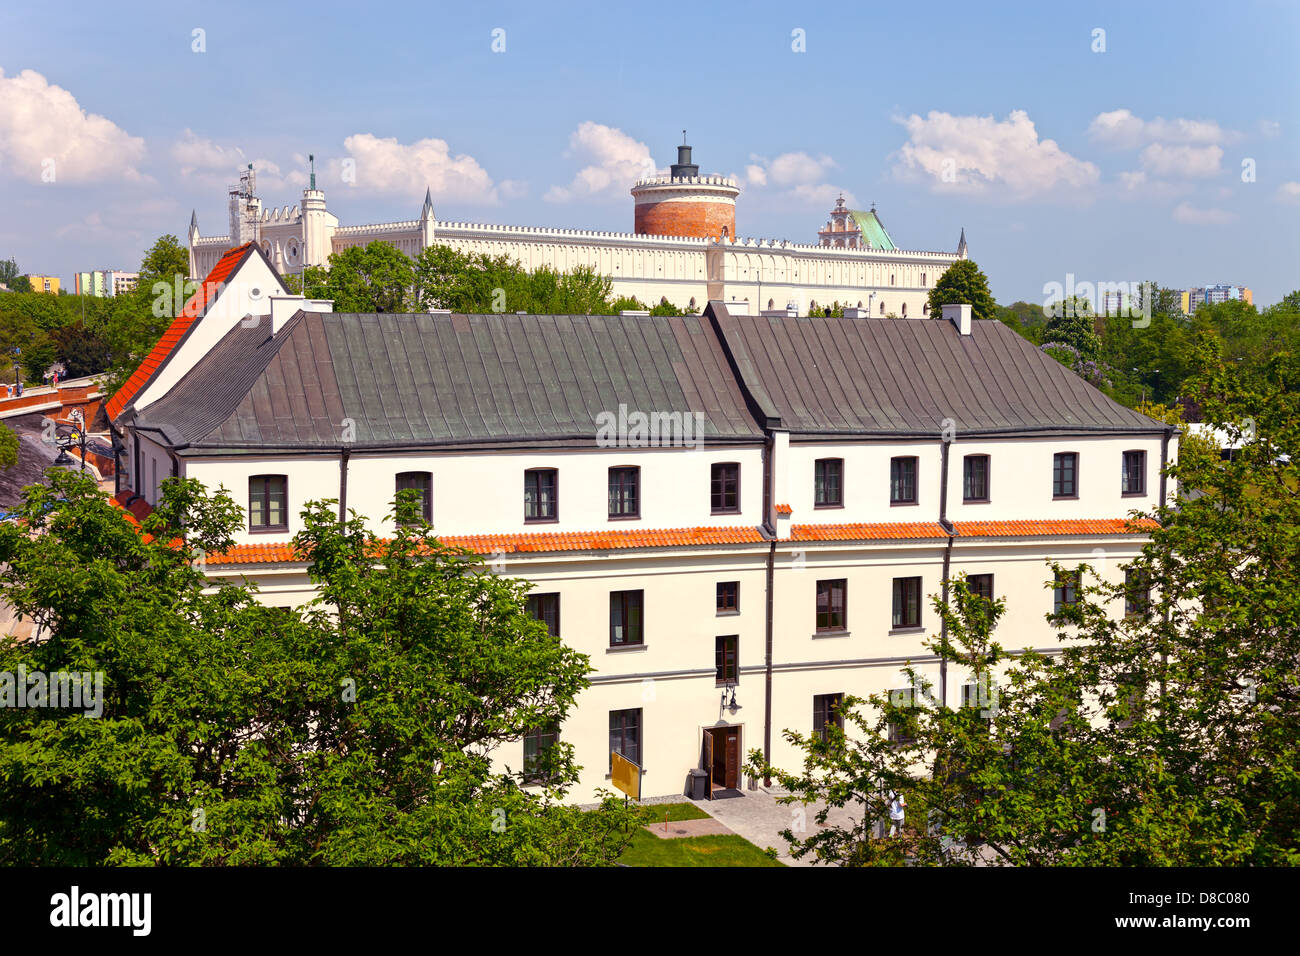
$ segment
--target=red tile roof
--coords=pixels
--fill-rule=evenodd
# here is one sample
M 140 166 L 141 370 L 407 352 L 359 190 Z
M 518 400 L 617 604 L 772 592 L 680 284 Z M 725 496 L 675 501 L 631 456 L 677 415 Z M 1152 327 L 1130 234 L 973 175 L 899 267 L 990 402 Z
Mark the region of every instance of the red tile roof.
M 446 545 L 466 548 L 478 554 L 507 553 L 536 553 L 749 544 L 758 544 L 764 541 L 757 528 L 724 526 L 672 529 L 622 530 L 614 531 L 446 536 L 439 539 Z M 219 555 L 208 555 L 207 565 L 236 565 L 292 562 L 298 559 L 290 542 L 270 542 L 238 545 Z
M 837 541 L 931 539 L 949 537 L 938 522 L 911 522 L 907 523 L 871 523 L 808 525 L 791 525 L 788 541 Z
M 954 522 L 959 537 L 1006 537 L 1140 534 L 1157 529 L 1158 524 L 1150 519 L 1140 519 L 1136 521 L 1121 519 L 1066 519 L 1019 521 L 1014 520 L 994 521 Z
M 124 510 L 128 519 L 132 524 L 139 525 L 141 521 L 151 513 L 153 509 L 143 497 L 137 497 L 129 505 L 125 503 L 135 494 L 129 488 L 110 498 L 110 503 Z
M 778 504 L 774 506 L 777 513 L 783 515 L 788 515 L 792 514 L 792 507 L 788 504 Z
M 251 242 L 226 251 L 199 288 L 187 302 L 149 354 L 108 403 L 106 413 L 110 420 L 114 420 L 163 365 L 197 319 L 201 318 L 207 308 L 219 295 L 222 287 L 253 247 Z

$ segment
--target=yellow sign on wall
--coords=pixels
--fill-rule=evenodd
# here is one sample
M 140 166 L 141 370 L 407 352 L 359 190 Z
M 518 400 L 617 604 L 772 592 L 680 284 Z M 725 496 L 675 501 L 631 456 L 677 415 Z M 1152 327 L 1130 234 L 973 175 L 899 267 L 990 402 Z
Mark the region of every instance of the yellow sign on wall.
M 640 800 L 641 794 L 641 768 L 635 763 L 616 752 L 611 752 L 611 777 L 613 786 L 635 800 Z

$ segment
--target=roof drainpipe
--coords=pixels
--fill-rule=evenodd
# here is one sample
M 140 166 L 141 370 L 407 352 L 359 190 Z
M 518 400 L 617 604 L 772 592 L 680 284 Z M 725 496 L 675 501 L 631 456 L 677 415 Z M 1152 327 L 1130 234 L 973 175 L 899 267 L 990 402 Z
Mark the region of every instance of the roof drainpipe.
M 948 603 L 950 590 L 949 581 L 955 529 L 947 517 L 947 502 L 950 450 L 951 440 L 946 433 L 941 439 L 941 476 L 939 524 L 948 535 L 944 551 L 941 587 L 941 598 L 946 608 Z M 945 655 L 940 654 L 940 706 L 946 706 L 947 696 L 947 663 Z M 946 619 L 941 619 L 941 643 L 947 643 L 947 628 Z
M 339 523 L 342 527 L 346 521 L 348 473 L 348 464 L 350 456 L 350 447 L 341 445 L 339 462 L 340 474 L 339 509 Z
M 774 600 L 774 574 L 776 542 L 774 507 L 774 474 L 775 438 L 769 430 L 766 437 L 763 453 L 764 491 L 763 495 L 764 521 L 764 530 L 771 534 L 765 572 L 765 668 L 763 749 L 765 765 L 770 765 L 771 752 L 773 672 Z M 764 787 L 771 787 L 770 774 L 764 774 Z

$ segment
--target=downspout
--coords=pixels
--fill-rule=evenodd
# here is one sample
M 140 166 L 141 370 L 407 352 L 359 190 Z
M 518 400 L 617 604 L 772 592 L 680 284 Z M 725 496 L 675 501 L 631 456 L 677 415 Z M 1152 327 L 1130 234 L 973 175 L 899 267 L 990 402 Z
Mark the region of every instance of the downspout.
M 341 527 L 346 522 L 347 506 L 348 464 L 350 456 L 350 447 L 341 445 L 339 462 L 340 474 L 339 509 L 339 523 Z
M 941 588 L 941 596 L 946 610 L 948 605 L 950 588 L 949 584 L 951 560 L 954 538 L 954 529 L 947 517 L 947 501 L 949 477 L 950 440 L 941 437 L 941 479 L 939 517 L 939 525 L 948 534 L 944 552 Z M 946 655 L 940 653 L 940 705 L 947 706 L 947 666 Z M 941 622 L 941 643 L 946 644 L 947 638 L 947 623 L 945 617 Z
M 766 440 L 763 453 L 764 485 L 764 530 L 770 534 L 770 540 L 765 572 L 765 608 L 764 731 L 763 749 L 765 766 L 770 766 L 771 752 L 772 717 L 774 622 L 774 578 L 776 539 L 773 495 L 775 439 L 769 431 Z M 771 787 L 771 774 L 764 774 L 764 787 Z

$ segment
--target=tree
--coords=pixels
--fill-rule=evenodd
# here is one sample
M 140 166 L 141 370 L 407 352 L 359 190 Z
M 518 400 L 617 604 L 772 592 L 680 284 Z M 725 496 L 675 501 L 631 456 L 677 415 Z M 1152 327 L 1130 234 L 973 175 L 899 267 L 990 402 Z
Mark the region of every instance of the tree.
M 20 274 L 16 261 L 12 257 L 6 260 L 0 260 L 0 285 L 4 285 L 14 292 L 14 283 Z
M 1190 390 L 1212 423 L 1245 440 L 1239 455 L 1227 462 L 1201 443 L 1187 442 L 1169 471 L 1174 498 L 1144 516 L 1155 520 L 1150 542 L 1126 568 L 1123 582 L 1099 579 L 1088 566 L 1051 566 L 1051 575 L 1078 575 L 1080 599 L 1047 618 L 1069 641 L 1055 658 L 1028 652 L 1011 658 L 993 639 L 1002 604 L 971 595 L 961 577 L 952 582 L 948 600 L 933 597 L 943 625 L 929 646 L 955 673 L 972 675 L 965 707 L 940 704 L 919 685 L 912 694 L 847 703 L 851 737 L 831 732 L 827 742 L 786 734 L 804 753 L 804 769 L 794 773 L 764 766 L 757 752 L 749 758 L 756 772 L 772 772 L 792 793 L 786 802 L 823 801 L 859 811 L 859 823 L 823 828 L 808 838 L 787 834 L 794 853 L 844 863 L 1181 866 L 1300 864 L 1299 701 L 1295 676 L 1300 660 L 1300 414 L 1300 365 L 1291 354 L 1275 355 L 1259 378 L 1245 378 L 1222 362 L 1217 337 L 1204 332 L 1195 345 Z M 868 824 L 882 814 L 885 788 L 905 793 L 915 828 L 901 841 L 876 840 Z M 892 744 L 886 737 L 891 724 L 904 730 Z
M 363 247 L 354 246 L 330 255 L 328 278 L 324 297 L 333 300 L 335 312 L 390 313 L 406 311 L 414 280 L 414 272 L 411 260 L 393 245 L 382 241 L 374 241 Z
M 928 299 L 930 316 L 934 318 L 941 317 L 943 304 L 970 304 L 972 308 L 972 318 L 978 320 L 996 318 L 997 306 L 989 290 L 987 278 L 973 260 L 965 259 L 954 262 L 939 278 L 930 292 Z
M 14 277 L 9 285 L 10 291 L 21 293 L 30 293 L 33 291 L 31 286 L 30 279 L 25 275 L 19 275 Z
M 224 492 L 211 493 L 193 479 L 167 479 L 157 510 L 136 530 L 84 475 L 51 468 L 48 485 L 26 489 L 22 521 L 0 524 L 0 597 L 42 628 L 39 641 L 0 641 L 0 673 L 101 672 L 98 717 L 64 709 L 0 707 L 0 857 L 5 864 L 392 865 L 398 864 L 591 865 L 615 861 L 639 821 L 612 799 L 591 813 L 556 803 L 576 777 L 571 746 L 558 742 L 537 767 L 549 782 L 523 789 L 520 768 L 491 765 L 492 752 L 531 726 L 562 721 L 588 683 L 589 663 L 526 613 L 526 584 L 490 573 L 468 553 L 444 547 L 420 521 L 414 493 L 404 492 L 396 506 L 405 526 L 388 542 L 374 541 L 355 514 L 341 524 L 333 502 L 310 503 L 295 545 L 308 553 L 320 600 L 299 610 L 263 607 L 250 587 L 225 584 L 205 594 L 204 556 L 227 548 L 242 511 Z
M 18 460 L 21 442 L 17 434 L 6 425 L 0 423 L 0 470 L 6 470 L 15 466 Z
M 1097 361 L 1101 351 L 1101 343 L 1095 329 L 1093 315 L 1090 309 L 1079 308 L 1078 303 L 1068 303 L 1062 308 L 1058 308 L 1048 320 L 1042 337 L 1044 345 L 1055 343 L 1069 346 L 1075 350 L 1082 362 Z

